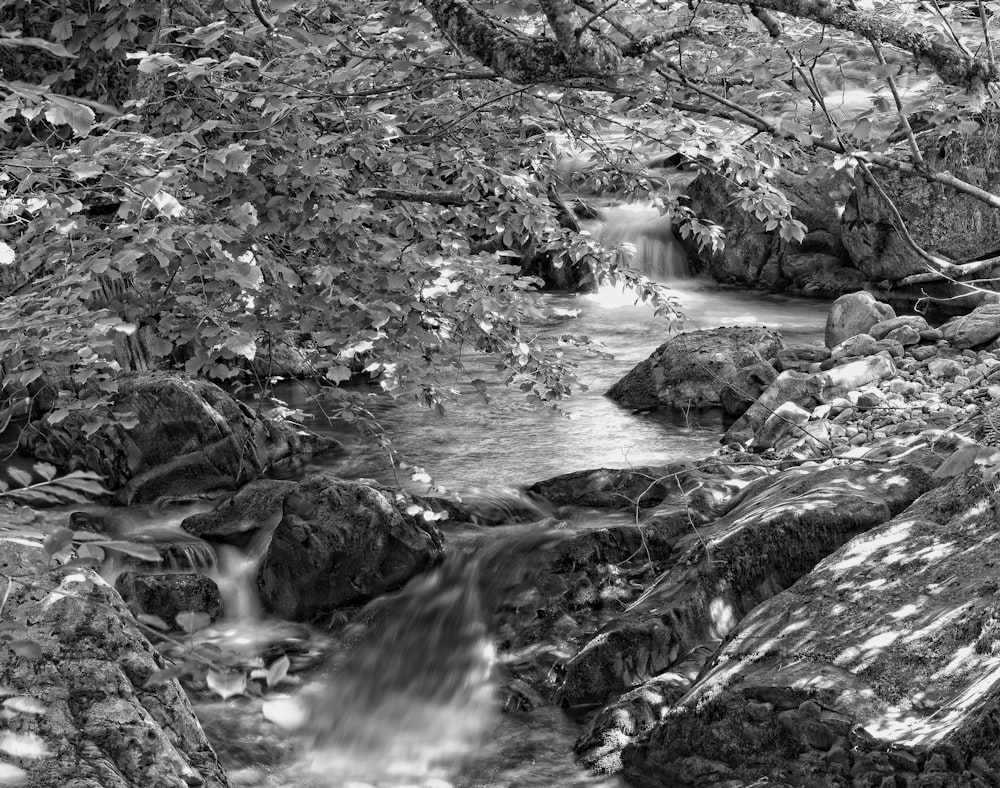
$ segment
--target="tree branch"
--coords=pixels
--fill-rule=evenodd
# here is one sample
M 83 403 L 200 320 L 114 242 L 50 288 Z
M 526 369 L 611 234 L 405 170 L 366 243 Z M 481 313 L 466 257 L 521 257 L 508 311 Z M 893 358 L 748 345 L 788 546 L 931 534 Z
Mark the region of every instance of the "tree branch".
M 466 206 L 478 201 L 458 193 L 412 191 L 395 189 L 370 188 L 363 190 L 362 199 L 381 199 L 390 201 L 411 202 L 423 202 L 443 205 Z

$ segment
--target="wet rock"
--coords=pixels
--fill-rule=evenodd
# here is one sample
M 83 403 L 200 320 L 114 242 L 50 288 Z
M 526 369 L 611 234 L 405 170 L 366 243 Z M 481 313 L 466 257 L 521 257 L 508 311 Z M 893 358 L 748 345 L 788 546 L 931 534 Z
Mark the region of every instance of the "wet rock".
M 833 304 L 828 314 L 825 332 L 825 344 L 832 348 L 848 338 L 857 334 L 868 333 L 873 326 L 896 316 L 891 306 L 876 300 L 872 294 L 865 291 L 858 291 L 841 296 Z
M 144 575 L 126 571 L 118 577 L 115 586 L 133 615 L 146 614 L 158 617 L 174 630 L 184 629 L 176 620 L 178 614 L 184 612 L 204 613 L 213 621 L 222 614 L 222 600 L 218 586 L 209 578 L 199 574 L 187 573 Z
M 18 712 L 7 719 L 6 728 L 21 735 L 37 735 L 44 743 L 49 755 L 36 761 L 9 759 L 27 770 L 31 788 L 67 788 L 71 786 L 115 786 L 133 788 L 152 786 L 228 788 L 228 781 L 191 708 L 189 700 L 175 679 L 150 683 L 150 679 L 167 665 L 137 629 L 119 595 L 90 570 L 76 569 L 70 572 L 44 574 L 29 585 L 11 584 L 4 611 L 8 635 L 37 645 L 38 649 L 7 650 L 0 671 L 0 679 L 8 694 L 29 699 L 45 708 L 43 713 Z M 42 551 L 5 541 L 0 544 L 0 571 L 16 575 L 42 558 Z
M 242 487 L 238 492 L 216 505 L 213 510 L 192 515 L 181 521 L 181 528 L 187 532 L 199 537 L 230 544 L 239 547 L 246 547 L 256 533 L 263 529 L 276 525 L 281 516 L 284 497 L 297 486 L 297 482 L 271 479 L 258 479 Z
M 625 772 L 637 784 L 686 784 L 683 771 L 688 757 L 716 758 L 747 780 L 778 769 L 796 784 L 812 784 L 812 754 L 834 742 L 851 775 L 875 786 L 888 778 L 892 784 L 973 786 L 973 765 L 997 777 L 1000 757 L 995 738 L 1000 691 L 993 679 L 1000 668 L 1000 655 L 989 645 L 1000 635 L 995 568 L 1000 562 L 1000 546 L 994 534 L 998 503 L 978 473 L 967 473 L 926 494 L 889 521 L 854 538 L 783 593 L 764 603 L 738 624 L 712 666 L 644 742 L 624 750 Z M 749 704 L 784 696 L 798 697 L 796 711 L 764 720 Z M 823 708 L 818 720 L 828 731 L 820 733 L 815 715 L 802 713 L 807 701 Z M 920 772 L 917 783 L 906 780 Z
M 43 419 L 30 423 L 21 435 L 19 450 L 65 470 L 90 470 L 99 473 L 111 489 L 116 490 L 115 499 L 120 505 L 147 502 L 163 497 L 190 497 L 239 487 L 281 460 L 334 448 L 335 442 L 305 431 L 257 417 L 253 411 L 210 382 L 165 372 L 130 374 L 119 379 L 112 406 L 72 411 L 57 424 Z M 109 422 L 92 435 L 83 429 L 86 420 L 105 418 Z
M 1000 337 L 1000 304 L 985 304 L 973 310 L 969 314 L 953 318 L 940 327 L 943 337 L 954 347 L 958 349 L 971 348 L 987 344 Z
M 773 360 L 781 346 L 780 334 L 759 327 L 731 327 L 685 333 L 674 337 L 661 345 L 650 357 L 638 365 L 608 390 L 608 396 L 626 406 L 636 408 L 651 408 L 659 406 L 704 408 L 720 406 L 722 390 L 728 386 L 738 389 L 747 387 L 743 370 Z
M 751 484 L 738 504 L 718 520 L 677 542 L 661 580 L 568 662 L 562 691 L 565 701 L 572 706 L 600 703 L 669 669 L 682 653 L 726 635 L 746 612 L 792 583 L 856 533 L 886 521 L 932 485 L 926 472 L 915 467 L 882 468 L 833 466 L 789 471 L 780 478 L 765 477 Z
M 304 621 L 321 620 L 342 605 L 364 601 L 402 584 L 441 559 L 443 552 L 441 536 L 433 521 L 405 516 L 399 509 L 393 492 L 363 483 L 317 474 L 306 478 L 284 497 L 282 515 L 258 571 L 257 585 L 265 605 L 273 612 L 291 620 Z

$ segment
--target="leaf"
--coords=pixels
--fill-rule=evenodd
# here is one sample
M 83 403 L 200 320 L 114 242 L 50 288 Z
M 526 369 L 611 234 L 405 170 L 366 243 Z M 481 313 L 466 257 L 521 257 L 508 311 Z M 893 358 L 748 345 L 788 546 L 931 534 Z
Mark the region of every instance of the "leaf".
M 73 537 L 73 531 L 64 527 L 60 527 L 47 536 L 43 544 L 43 549 L 47 556 L 51 557 L 72 543 Z
M 28 780 L 28 774 L 25 770 L 11 764 L 0 762 L 0 785 L 7 786 L 14 786 L 26 784 Z
M 41 701 L 33 697 L 23 695 L 19 695 L 5 699 L 2 703 L 3 707 L 20 713 L 40 715 L 46 713 L 46 707 Z
M 32 481 L 32 476 L 27 472 L 22 469 L 12 467 L 7 470 L 7 475 L 22 487 L 27 487 L 31 485 Z
M 210 668 L 206 676 L 206 681 L 209 688 L 218 695 L 223 701 L 231 697 L 244 694 L 246 690 L 247 682 L 246 675 L 242 672 L 222 672 Z
M 35 760 L 46 757 L 50 754 L 45 741 L 39 736 L 33 733 L 18 733 L 5 731 L 0 734 L 0 750 L 14 757 L 29 760 Z
M 186 633 L 191 634 L 204 628 L 211 623 L 211 617 L 205 613 L 194 611 L 185 611 L 175 615 L 175 621 Z
M 63 45 L 35 37 L 28 37 L 12 36 L 8 35 L 0 35 L 0 48 L 8 48 L 25 47 L 41 49 L 55 56 L 73 59 L 78 57 L 66 49 Z M 53 34 L 56 32 L 54 27 Z
M 268 666 L 267 673 L 265 678 L 268 688 L 272 688 L 276 686 L 286 679 L 290 666 L 290 660 L 287 655 L 283 655 Z
M 64 97 L 53 94 L 46 94 L 46 98 L 50 101 L 50 106 L 45 112 L 45 117 L 48 122 L 54 125 L 69 125 L 76 136 L 83 137 L 90 133 L 96 118 L 94 111 L 89 107 Z
M 46 480 L 49 481 L 53 479 L 57 472 L 57 468 L 55 466 L 45 462 L 38 462 L 33 465 L 33 471 Z
M 154 629 L 164 631 L 168 631 L 171 627 L 159 617 L 151 614 L 141 613 L 136 617 L 138 621 Z
M 14 264 L 16 258 L 14 250 L 6 242 L 0 241 L 0 265 L 7 266 Z

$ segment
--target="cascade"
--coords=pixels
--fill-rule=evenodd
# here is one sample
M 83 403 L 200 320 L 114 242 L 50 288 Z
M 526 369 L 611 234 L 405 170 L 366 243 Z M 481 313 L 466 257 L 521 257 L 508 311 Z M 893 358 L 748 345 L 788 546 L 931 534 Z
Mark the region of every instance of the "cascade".
M 649 203 L 631 203 L 604 207 L 598 210 L 596 218 L 581 222 L 581 227 L 607 246 L 625 245 L 630 259 L 630 267 L 657 282 L 668 282 L 691 275 L 687 254 L 673 233 L 672 221 Z

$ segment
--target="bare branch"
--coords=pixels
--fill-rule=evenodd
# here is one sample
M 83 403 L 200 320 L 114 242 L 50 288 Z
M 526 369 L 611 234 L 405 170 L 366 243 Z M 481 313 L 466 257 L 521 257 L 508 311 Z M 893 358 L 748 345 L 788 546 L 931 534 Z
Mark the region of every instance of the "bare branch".
M 375 188 L 363 190 L 362 198 L 367 199 L 381 199 L 390 201 L 411 202 L 424 202 L 433 204 L 463 206 L 476 202 L 476 200 L 455 192 L 430 192 Z

